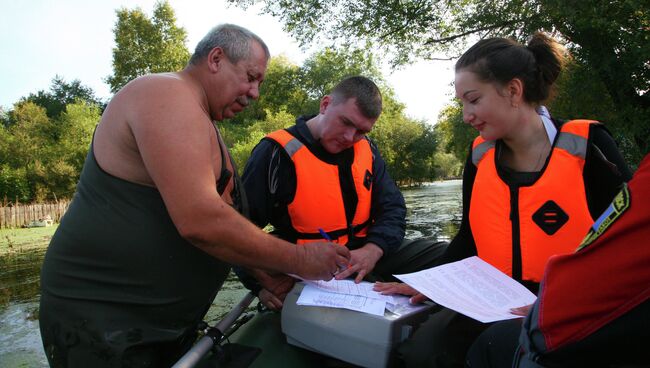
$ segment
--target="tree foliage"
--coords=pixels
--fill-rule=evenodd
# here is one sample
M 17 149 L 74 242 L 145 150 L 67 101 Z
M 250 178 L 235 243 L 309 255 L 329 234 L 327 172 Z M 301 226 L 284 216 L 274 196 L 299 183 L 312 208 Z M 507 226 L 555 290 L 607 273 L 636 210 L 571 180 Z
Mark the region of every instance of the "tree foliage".
M 272 14 L 283 22 L 285 30 L 291 33 L 303 45 L 327 42 L 334 44 L 371 44 L 391 57 L 394 64 L 403 64 L 418 59 L 433 59 L 441 51 L 454 58 L 466 48 L 467 42 L 490 36 L 512 37 L 522 42 L 533 32 L 540 30 L 551 32 L 566 42 L 577 63 L 589 71 L 589 75 L 602 85 L 603 99 L 611 101 L 614 116 L 610 121 L 643 153 L 650 149 L 650 67 L 650 6 L 646 0 L 582 1 L 550 0 L 474 0 L 448 1 L 411 0 L 263 0 L 262 12 Z M 252 0 L 228 0 L 244 7 L 257 2 Z M 576 104 L 571 109 L 589 108 Z
M 89 87 L 83 86 L 79 80 L 74 80 L 68 83 L 61 77 L 57 75 L 53 78 L 49 91 L 41 90 L 36 93 L 32 93 L 21 101 L 29 101 L 46 109 L 46 113 L 49 118 L 56 119 L 65 111 L 66 105 L 71 104 L 77 101 L 84 101 L 99 106 L 103 105 L 101 100 L 96 97 L 94 91 Z
M 114 29 L 116 46 L 113 50 L 113 74 L 107 78 L 112 92 L 116 92 L 133 78 L 151 73 L 180 71 L 189 60 L 190 54 L 186 46 L 187 38 L 187 33 L 184 28 L 176 26 L 176 18 L 173 10 L 167 1 L 156 2 L 152 18 L 150 18 L 139 8 L 132 10 L 124 8 L 117 11 L 118 20 Z
M 55 200 L 59 198 L 70 198 L 74 192 L 95 126 L 100 119 L 100 107 L 94 103 L 77 99 L 72 103 L 66 105 L 62 113 L 55 119 L 48 117 L 46 108 L 26 99 L 21 99 L 9 113 L 11 122 L 9 126 L 0 128 L 0 196 L 1 200 L 24 202 Z
M 463 118 L 462 105 L 458 100 L 454 100 L 451 104 L 447 105 L 441 112 L 439 116 L 438 122 L 435 127 L 435 131 L 436 135 L 440 141 L 440 150 L 454 155 L 458 161 L 464 163 L 467 157 L 471 145 L 478 132 L 469 125 L 463 122 Z
M 393 91 L 386 83 L 372 56 L 363 50 L 326 48 L 308 57 L 301 66 L 295 65 L 283 57 L 274 57 L 270 61 L 268 70 L 260 92 L 260 98 L 252 108 L 230 121 L 220 123 L 220 128 L 238 166 L 242 168 L 256 144 L 269 132 L 293 125 L 297 116 L 318 114 L 320 99 L 329 92 L 340 80 L 353 75 L 364 75 L 375 81 L 382 91 L 383 101 L 383 112 L 369 135 L 377 145 L 387 164 L 390 174 L 396 181 L 406 184 L 417 183 L 434 179 L 436 174 L 433 156 L 436 148 L 436 141 L 432 129 L 423 122 L 411 119 L 404 113 L 404 105 L 397 100 Z

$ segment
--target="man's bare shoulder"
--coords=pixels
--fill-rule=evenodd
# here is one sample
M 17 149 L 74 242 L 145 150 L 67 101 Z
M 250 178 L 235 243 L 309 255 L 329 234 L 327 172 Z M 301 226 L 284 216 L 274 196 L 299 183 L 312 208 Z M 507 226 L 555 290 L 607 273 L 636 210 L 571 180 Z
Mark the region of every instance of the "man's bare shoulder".
M 151 74 L 139 77 L 128 83 L 116 96 L 125 95 L 132 97 L 136 95 L 142 99 L 149 100 L 159 98 L 190 98 L 195 99 L 201 95 L 200 87 L 189 78 L 179 73 L 160 73 L 158 74 Z
M 206 107 L 205 97 L 201 86 L 190 77 L 181 73 L 169 73 L 153 74 L 140 77 L 128 83 L 114 96 L 108 108 L 114 108 L 121 112 L 123 119 L 131 125 L 136 124 L 154 119 L 158 121 L 176 117 L 180 114 L 186 115 L 190 114 L 196 118 L 197 115 L 205 115 Z

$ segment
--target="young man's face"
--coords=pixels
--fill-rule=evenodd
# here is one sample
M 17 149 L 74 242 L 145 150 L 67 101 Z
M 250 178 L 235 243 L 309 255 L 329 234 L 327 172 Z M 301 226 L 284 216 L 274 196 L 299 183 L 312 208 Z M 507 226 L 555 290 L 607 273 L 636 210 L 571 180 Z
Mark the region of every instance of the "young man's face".
M 322 114 L 321 121 L 320 137 L 317 137 L 325 150 L 330 153 L 335 154 L 353 146 L 357 142 L 370 132 L 377 119 L 375 118 L 368 118 L 363 115 L 356 104 L 356 98 L 352 98 L 335 104 L 331 96 L 326 96 L 321 100 L 320 113 Z

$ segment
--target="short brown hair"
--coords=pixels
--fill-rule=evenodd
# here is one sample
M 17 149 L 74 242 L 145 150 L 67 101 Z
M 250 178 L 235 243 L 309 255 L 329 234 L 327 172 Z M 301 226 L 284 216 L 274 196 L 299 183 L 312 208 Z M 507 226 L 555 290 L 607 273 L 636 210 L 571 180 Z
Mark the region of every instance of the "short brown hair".
M 365 117 L 373 119 L 378 118 L 382 110 L 382 98 L 380 90 L 372 80 L 362 76 L 353 76 L 345 79 L 338 83 L 333 89 L 330 94 L 332 98 L 333 104 L 337 104 L 342 103 L 351 98 L 356 98 L 356 104 L 361 112 Z

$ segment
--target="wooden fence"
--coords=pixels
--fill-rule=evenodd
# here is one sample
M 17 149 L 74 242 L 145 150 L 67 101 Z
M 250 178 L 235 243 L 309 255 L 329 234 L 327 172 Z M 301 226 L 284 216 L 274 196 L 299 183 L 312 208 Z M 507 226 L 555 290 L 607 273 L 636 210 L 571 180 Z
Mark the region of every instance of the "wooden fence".
M 14 228 L 26 226 L 33 221 L 38 221 L 49 216 L 56 223 L 58 223 L 70 204 L 70 201 L 60 201 L 56 203 L 23 205 L 22 203 L 11 207 L 0 207 L 0 228 Z

